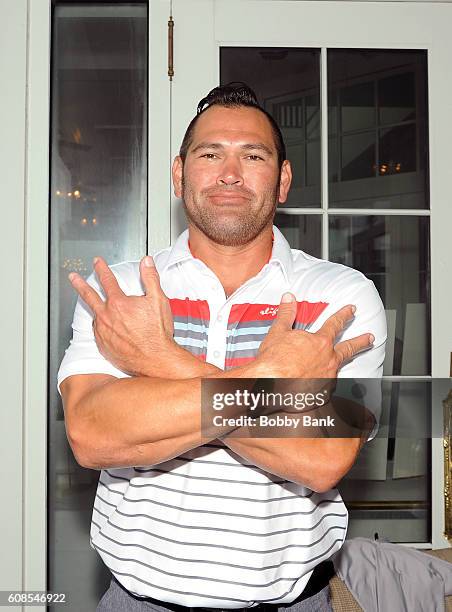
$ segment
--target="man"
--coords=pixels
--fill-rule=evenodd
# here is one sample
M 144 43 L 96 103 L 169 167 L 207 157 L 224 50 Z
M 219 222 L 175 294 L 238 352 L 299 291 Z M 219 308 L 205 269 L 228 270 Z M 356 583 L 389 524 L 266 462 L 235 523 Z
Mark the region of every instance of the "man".
M 201 378 L 324 378 L 381 376 L 386 333 L 383 307 L 373 284 L 357 271 L 291 250 L 281 233 L 272 224 L 277 204 L 284 204 L 292 181 L 280 130 L 246 86 L 234 84 L 212 90 L 201 102 L 173 165 L 174 191 L 184 204 L 189 226 L 175 245 L 141 261 L 119 264 L 110 269 L 100 257 L 95 260 L 95 275 L 87 283 L 75 273 L 69 278 L 80 295 L 74 317 L 74 336 L 57 376 L 64 402 L 68 439 L 80 465 L 102 470 L 93 511 L 91 542 L 115 577 L 97 610 L 185 610 L 192 607 L 223 609 L 254 607 L 297 611 L 330 609 L 327 580 L 316 567 L 340 548 L 346 534 L 347 510 L 334 486 L 351 467 L 373 423 L 362 438 L 284 438 L 234 437 L 230 426 L 219 439 L 201 437 L 200 425 Z

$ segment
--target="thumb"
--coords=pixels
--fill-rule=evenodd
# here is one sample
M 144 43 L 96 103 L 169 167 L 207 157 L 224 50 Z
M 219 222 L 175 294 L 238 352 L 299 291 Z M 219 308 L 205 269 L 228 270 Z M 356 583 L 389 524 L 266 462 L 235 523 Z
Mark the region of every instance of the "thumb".
M 148 255 L 142 258 L 140 262 L 140 275 L 141 279 L 146 295 L 153 295 L 157 291 L 161 291 L 159 276 L 152 257 Z
M 285 292 L 282 296 L 276 317 L 272 325 L 271 329 L 277 328 L 283 330 L 283 329 L 287 330 L 291 329 L 296 317 L 297 309 L 297 304 L 295 296 L 289 292 Z

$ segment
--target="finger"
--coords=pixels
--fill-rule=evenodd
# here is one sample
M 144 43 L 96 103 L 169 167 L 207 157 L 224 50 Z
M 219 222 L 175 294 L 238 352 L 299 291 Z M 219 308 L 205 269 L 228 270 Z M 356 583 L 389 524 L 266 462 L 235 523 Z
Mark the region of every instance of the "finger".
M 272 324 L 271 330 L 290 330 L 295 320 L 297 309 L 297 304 L 295 296 L 289 292 L 285 292 L 282 297 L 276 317 Z
M 316 333 L 318 334 L 327 336 L 330 341 L 333 342 L 340 332 L 343 330 L 346 323 L 353 318 L 356 307 L 352 305 L 346 305 L 328 318 Z
M 121 289 L 115 276 L 105 261 L 102 257 L 95 257 L 93 261 L 95 271 L 99 281 L 106 295 L 107 299 L 125 295 Z
M 75 273 L 71 273 L 68 277 L 72 285 L 82 299 L 90 308 L 94 313 L 101 306 L 103 305 L 103 301 L 99 295 L 79 274 Z
M 152 257 L 148 255 L 142 258 L 140 262 L 140 274 L 142 282 L 145 292 L 146 296 L 154 296 L 163 290 L 161 290 L 159 275 L 156 268 Z
M 375 339 L 372 334 L 366 333 L 351 339 L 340 342 L 335 345 L 334 349 L 339 358 L 341 363 L 350 359 L 359 352 L 371 347 Z

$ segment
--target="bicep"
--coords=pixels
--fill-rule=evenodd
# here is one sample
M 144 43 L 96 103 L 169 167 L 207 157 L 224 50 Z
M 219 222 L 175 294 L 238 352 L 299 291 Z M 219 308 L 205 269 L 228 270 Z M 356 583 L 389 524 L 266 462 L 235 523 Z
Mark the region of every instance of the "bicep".
M 367 437 L 368 442 L 377 435 L 382 409 L 382 397 L 381 378 L 383 370 L 383 364 L 385 357 L 385 348 L 387 336 L 387 328 L 385 312 L 381 299 L 373 283 L 369 282 L 362 286 L 356 295 L 357 309 L 355 319 L 346 331 L 342 339 L 346 339 L 367 332 L 374 334 L 375 340 L 371 348 L 358 354 L 338 371 L 338 388 L 343 382 L 347 387 L 347 379 L 353 383 L 349 389 L 344 391 L 344 397 L 358 402 L 374 416 L 375 423 Z M 357 386 L 361 388 L 361 393 L 359 397 L 354 396 L 353 390 Z
M 385 312 L 381 299 L 373 283 L 369 281 L 359 285 L 353 295 L 348 298 L 357 308 L 354 319 L 338 337 L 337 342 L 353 338 L 366 333 L 372 333 L 375 339 L 371 348 L 360 352 L 354 358 L 343 365 L 338 372 L 338 377 L 347 378 L 380 378 L 382 374 L 383 364 L 385 356 L 385 347 L 387 335 L 387 330 Z
M 114 376 L 103 374 L 80 374 L 69 376 L 62 381 L 60 385 L 61 394 L 65 410 L 75 405 L 87 394 L 94 389 L 116 379 Z
M 69 376 L 62 381 L 60 385 L 60 390 L 62 398 L 66 424 L 68 435 L 70 438 L 73 428 L 76 424 L 77 417 L 76 408 L 80 401 L 91 392 L 99 387 L 117 379 L 113 376 L 104 374 L 78 374 Z
M 367 280 L 347 289 L 346 295 L 342 295 L 337 304 L 336 309 L 345 302 L 356 304 L 356 311 L 355 316 L 337 338 L 337 342 L 353 338 L 366 333 L 372 333 L 375 338 L 373 345 L 369 348 L 358 353 L 350 360 L 344 363 L 340 368 L 337 375 L 337 385 L 335 395 L 350 402 L 358 403 L 369 412 L 370 422 L 375 421 L 367 440 L 372 439 L 376 435 L 382 407 L 381 379 L 385 354 L 385 348 L 387 333 L 385 311 L 380 297 L 373 283 Z

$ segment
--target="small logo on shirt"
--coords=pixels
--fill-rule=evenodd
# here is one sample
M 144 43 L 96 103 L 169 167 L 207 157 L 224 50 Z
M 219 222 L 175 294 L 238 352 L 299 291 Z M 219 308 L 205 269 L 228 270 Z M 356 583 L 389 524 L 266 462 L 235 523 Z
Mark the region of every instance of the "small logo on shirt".
M 278 307 L 276 306 L 268 306 L 268 307 L 260 311 L 259 314 L 265 316 L 265 315 L 276 316 L 278 311 Z

